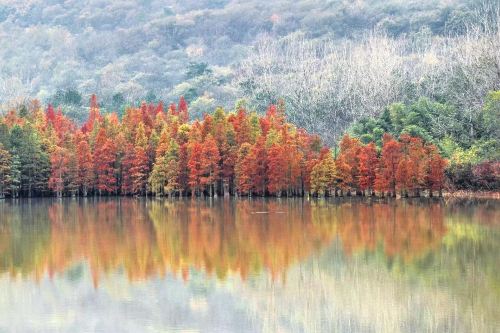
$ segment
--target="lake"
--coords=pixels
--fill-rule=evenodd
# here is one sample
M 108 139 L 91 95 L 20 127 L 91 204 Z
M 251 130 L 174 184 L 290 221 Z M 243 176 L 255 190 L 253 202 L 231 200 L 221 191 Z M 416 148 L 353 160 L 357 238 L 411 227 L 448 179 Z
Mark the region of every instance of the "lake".
M 464 202 L 444 202 L 436 200 L 376 200 L 353 198 L 322 200 L 288 199 L 245 199 L 167 200 L 118 198 L 96 199 L 37 199 L 0 202 L 0 332 L 374 332 L 500 332 L 500 201 Z

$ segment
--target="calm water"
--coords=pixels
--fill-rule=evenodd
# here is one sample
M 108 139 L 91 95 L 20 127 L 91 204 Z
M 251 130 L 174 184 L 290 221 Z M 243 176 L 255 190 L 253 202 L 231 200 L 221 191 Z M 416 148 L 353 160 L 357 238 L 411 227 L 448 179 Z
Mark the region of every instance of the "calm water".
M 124 199 L 67 199 L 62 201 L 47 199 L 15 202 L 0 202 L 0 332 L 197 332 L 500 332 L 500 202 L 464 203 L 445 203 L 434 201 L 365 202 L 353 199 L 340 201 L 260 200 L 165 201 Z

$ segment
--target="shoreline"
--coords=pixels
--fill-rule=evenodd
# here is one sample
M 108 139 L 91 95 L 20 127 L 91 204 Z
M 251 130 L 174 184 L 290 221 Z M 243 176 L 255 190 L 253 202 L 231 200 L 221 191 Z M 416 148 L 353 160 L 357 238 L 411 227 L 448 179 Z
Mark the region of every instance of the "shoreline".
M 500 191 L 473 191 L 459 190 L 461 191 L 448 192 L 444 192 L 443 194 L 443 198 L 448 199 L 452 199 L 456 198 L 463 199 L 485 199 L 500 200 Z
M 441 197 L 437 196 L 430 197 L 427 195 L 402 197 L 399 195 L 395 197 L 387 196 L 383 197 L 378 195 L 370 196 L 353 195 L 317 197 L 315 196 L 293 196 L 289 197 L 285 196 L 278 197 L 274 196 L 225 196 L 218 196 L 214 197 L 208 196 L 198 196 L 194 197 L 190 196 L 176 196 L 172 197 L 166 196 L 156 196 L 152 195 L 144 196 L 116 195 L 105 195 L 101 196 L 97 195 L 81 196 L 64 196 L 60 197 L 54 196 L 48 196 L 16 197 L 18 198 L 6 197 L 0 198 L 0 201 L 7 200 L 32 199 L 47 198 L 59 199 L 70 198 L 84 198 L 88 199 L 99 198 L 132 198 L 171 199 L 175 198 L 194 199 L 221 198 L 270 198 L 287 199 L 300 198 L 309 199 L 348 198 L 362 198 L 403 200 L 408 199 L 431 198 L 440 199 L 481 199 L 500 200 L 500 191 L 469 191 L 459 190 L 461 191 L 447 192 L 443 192 Z

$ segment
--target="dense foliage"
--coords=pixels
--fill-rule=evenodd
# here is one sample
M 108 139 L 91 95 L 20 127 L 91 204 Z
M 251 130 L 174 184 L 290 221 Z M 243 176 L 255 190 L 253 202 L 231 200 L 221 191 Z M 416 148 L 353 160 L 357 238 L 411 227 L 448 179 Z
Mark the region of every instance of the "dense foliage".
M 377 115 L 387 104 L 414 101 L 421 96 L 451 102 L 467 113 L 475 115 L 487 91 L 500 89 L 497 72 L 500 67 L 498 22 L 499 8 L 497 0 L 362 0 L 358 1 L 328 0 L 267 1 L 211 0 L 198 1 L 122 0 L 107 1 L 41 0 L 5 0 L 0 6 L 0 112 L 16 107 L 32 97 L 61 108 L 62 112 L 81 124 L 87 116 L 85 99 L 92 93 L 99 93 L 102 114 L 113 111 L 122 116 L 127 106 L 139 101 L 154 102 L 161 100 L 170 103 L 183 94 L 189 103 L 192 117 L 201 119 L 204 113 L 211 113 L 219 105 L 231 110 L 234 100 L 245 97 L 251 109 L 264 114 L 268 105 L 282 99 L 287 103 L 287 118 L 297 126 L 319 135 L 329 145 L 335 144 L 349 125 L 361 117 Z
M 91 1 L 53 0 L 5 0 L 0 3 L 0 56 L 4 61 L 0 65 L 0 87 L 5 83 L 5 90 L 0 88 L 0 101 L 19 96 L 36 96 L 41 99 L 49 98 L 60 89 L 74 88 L 87 95 L 97 90 L 110 105 L 115 95 L 132 101 L 144 98 L 151 92 L 166 99 L 175 90 L 191 90 L 193 99 L 203 95 L 203 81 L 228 77 L 224 72 L 244 57 L 259 34 L 273 34 L 279 38 L 300 29 L 313 37 L 334 36 L 339 38 L 356 36 L 369 29 L 378 28 L 386 30 L 392 36 L 415 32 L 426 26 L 436 35 L 462 29 L 464 22 L 473 19 L 473 0 L 455 0 L 444 3 L 434 0 L 402 2 L 397 0 L 368 0 L 351 3 L 340 0 L 324 1 L 313 0 L 285 1 L 191 0 L 187 1 L 159 0 L 138 1 L 134 0 Z M 199 80 L 184 74 L 190 62 L 213 66 L 215 74 Z M 221 82 L 220 87 L 214 86 L 209 90 L 216 95 L 227 95 L 226 82 Z
M 419 194 L 420 190 L 440 191 L 443 186 L 443 171 L 446 164 L 433 144 L 424 144 L 420 138 L 402 135 L 397 142 L 388 133 L 384 137 L 380 157 L 373 142 L 363 146 L 359 140 L 346 135 L 340 143 L 340 152 L 336 159 L 328 148 L 322 146 L 320 139 L 286 122 L 284 104 L 270 105 L 265 116 L 247 112 L 243 104 L 239 105 L 234 112 L 227 114 L 220 108 L 200 121 L 189 122 L 188 105 L 183 97 L 178 105 L 172 104 L 165 111 L 163 104 L 143 103 L 140 108 L 128 108 L 120 121 L 115 113 L 104 116 L 100 114 L 97 98 L 94 94 L 91 99 L 88 120 L 80 127 L 49 104 L 45 112 L 35 100 L 30 107 L 12 111 L 0 119 L 0 195 L 14 197 L 50 194 L 49 190 L 58 196 L 99 194 L 104 195 L 187 195 L 196 196 L 211 195 L 250 195 L 301 196 L 311 194 L 321 196 L 357 192 L 372 194 L 374 190 L 380 193 Z
M 423 98 L 414 103 L 408 104 L 399 103 L 393 104 L 386 108 L 380 116 L 365 118 L 355 123 L 351 128 L 350 133 L 365 143 L 374 141 L 381 148 L 384 133 L 389 133 L 396 137 L 406 134 L 422 138 L 425 142 L 431 142 L 438 146 L 444 157 L 448 159 L 450 163 L 447 174 L 449 178 L 449 183 L 458 189 L 500 189 L 500 91 L 493 91 L 486 96 L 484 105 L 476 116 L 470 117 L 459 109 L 450 104 L 435 102 Z

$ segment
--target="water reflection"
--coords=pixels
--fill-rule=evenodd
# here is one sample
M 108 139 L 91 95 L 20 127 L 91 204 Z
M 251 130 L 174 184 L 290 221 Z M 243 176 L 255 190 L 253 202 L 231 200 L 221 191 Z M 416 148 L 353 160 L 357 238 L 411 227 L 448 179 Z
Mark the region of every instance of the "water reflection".
M 82 260 L 88 261 L 96 286 L 101 275 L 123 268 L 130 280 L 139 280 L 154 276 L 164 276 L 168 271 L 187 279 L 190 267 L 224 279 L 229 274 L 238 274 L 244 279 L 265 270 L 274 278 L 284 274 L 289 266 L 308 257 L 330 244 L 337 237 L 341 239 L 344 252 L 348 255 L 361 251 L 373 252 L 381 245 L 387 257 L 410 261 L 439 246 L 446 231 L 443 206 L 439 203 L 422 204 L 365 204 L 358 202 L 342 202 L 335 205 L 325 202 L 305 202 L 300 200 L 280 201 L 172 201 L 143 201 L 123 199 L 119 200 L 54 202 L 47 205 L 30 204 L 4 207 L 1 229 L 0 270 L 14 275 L 31 276 L 38 280 L 45 272 L 51 276 Z
M 30 316 L 42 301 L 52 309 L 58 308 L 54 299 L 89 301 L 88 318 L 79 313 L 83 308 L 77 306 L 72 321 L 55 325 L 57 329 L 65 331 L 91 331 L 95 329 L 81 324 L 93 318 L 100 318 L 103 331 L 137 331 L 140 318 L 146 317 L 161 330 L 188 329 L 211 331 L 381 331 L 385 332 L 430 331 L 493 331 L 499 327 L 500 273 L 500 210 L 497 202 L 445 204 L 439 201 L 365 201 L 358 199 L 333 201 L 273 200 L 190 200 L 168 201 L 121 199 L 3 201 L 0 205 L 0 292 L 0 331 L 16 321 L 20 331 L 30 331 L 17 315 L 27 308 Z M 108 314 L 100 306 L 114 307 L 124 300 L 129 304 L 140 304 L 145 308 Z M 51 330 L 44 311 L 36 321 L 45 330 Z M 68 304 L 60 303 L 61 310 L 53 310 L 50 315 L 63 313 Z M 150 318 L 159 306 L 170 310 Z M 130 320 L 118 319 L 124 313 L 132 316 Z M 33 290 L 37 290 L 39 299 L 32 299 Z M 57 288 L 49 298 L 44 293 Z

